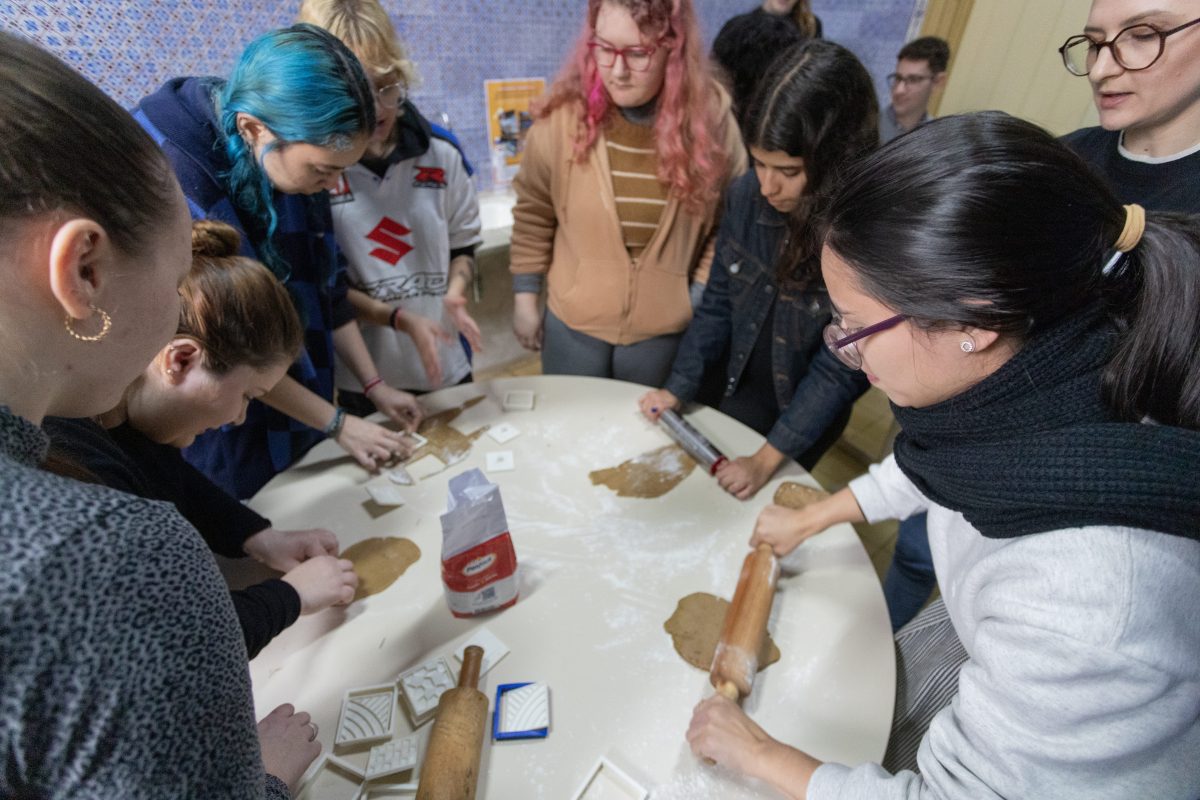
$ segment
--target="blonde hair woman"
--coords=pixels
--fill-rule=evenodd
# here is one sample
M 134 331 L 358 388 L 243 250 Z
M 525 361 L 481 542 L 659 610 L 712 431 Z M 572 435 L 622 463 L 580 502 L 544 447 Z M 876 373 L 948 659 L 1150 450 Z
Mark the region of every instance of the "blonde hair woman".
M 300 7 L 299 20 L 321 27 L 338 37 L 361 61 L 374 91 L 377 123 L 363 159 L 347 169 L 333 195 L 333 219 L 338 242 L 348 260 L 349 297 L 381 376 L 390 384 L 418 393 L 471 380 L 471 353 L 483 349 L 479 326 L 466 310 L 468 289 L 475 277 L 474 249 L 481 243 L 478 206 L 468 164 L 453 134 L 427 121 L 408 96 L 416 78 L 416 68 L 407 55 L 384 8 L 375 0 L 305 0 Z M 338 370 L 339 403 L 359 414 L 376 410 L 347 371 Z M 409 229 L 412 249 L 400 253 L 379 247 L 369 236 L 380 226 L 397 225 Z

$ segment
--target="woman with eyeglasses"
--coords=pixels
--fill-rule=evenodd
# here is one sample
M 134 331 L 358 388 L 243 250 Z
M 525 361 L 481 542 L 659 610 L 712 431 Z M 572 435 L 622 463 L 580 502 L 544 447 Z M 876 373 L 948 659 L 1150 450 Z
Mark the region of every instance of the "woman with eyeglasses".
M 713 80 L 704 55 L 691 0 L 589 0 L 583 32 L 559 78 L 534 108 L 535 122 L 528 132 L 520 170 L 513 184 L 517 195 L 511 250 L 514 298 L 514 333 L 525 348 L 542 351 L 543 372 L 613 378 L 659 387 L 666 378 L 679 341 L 700 298 L 712 258 L 718 200 L 730 178 L 744 172 L 745 155 L 725 91 Z M 544 282 L 549 290 L 545 315 L 538 308 Z
M 482 351 L 483 344 L 479 328 L 466 309 L 467 293 L 475 278 L 474 250 L 481 243 L 479 211 L 469 167 L 453 135 L 425 119 L 407 95 L 416 78 L 416 66 L 408 58 L 385 11 L 377 0 L 304 0 L 298 20 L 329 30 L 351 49 L 363 64 L 375 94 L 377 124 L 362 160 L 348 168 L 332 194 L 334 226 L 338 242 L 348 261 L 349 294 L 368 348 L 387 384 L 422 393 L 470 380 L 471 364 L 461 336 L 472 351 Z M 374 413 L 373 392 L 364 392 L 348 370 L 338 370 L 339 403 L 358 414 Z
M 767 437 L 755 454 L 732 459 L 715 474 L 722 488 L 741 499 L 752 497 L 788 457 L 810 470 L 845 427 L 853 403 L 869 386 L 861 373 L 843 366 L 824 346 L 821 333 L 830 320 L 829 298 L 820 276 L 817 221 L 847 164 L 876 147 L 878 107 L 870 76 L 855 56 L 843 47 L 821 39 L 783 50 L 767 73 L 744 115 L 743 132 L 754 169 L 738 179 L 727 193 L 710 280 L 701 304 L 686 332 L 664 388 L 645 393 L 638 405 L 650 420 L 697 398 L 706 372 L 725 364 L 719 409 Z
M 276 474 L 288 468 L 322 438 L 332 437 L 365 468 L 372 470 L 409 450 L 402 434 L 352 416 L 333 405 L 335 354 L 390 420 L 410 430 L 421 420 L 421 410 L 413 396 L 384 383 L 365 345 L 347 295 L 344 259 L 334 240 L 328 191 L 336 186 L 343 170 L 361 159 L 376 123 L 371 86 L 356 57 L 330 33 L 309 25 L 298 25 L 264 34 L 247 45 L 229 78 L 175 78 L 137 105 L 135 117 L 163 149 L 184 188 L 193 217 L 218 219 L 233 226 L 242 237 L 242 254 L 265 263 L 286 285 L 306 327 L 304 349 L 285 377 L 261 399 L 250 404 L 244 424 L 204 433 L 185 452 L 185 457 L 215 483 L 238 498 L 248 498 Z
M 900 647 L 897 716 L 885 766 L 825 764 L 768 736 L 735 705 L 717 696 L 698 705 L 687 735 L 694 752 L 765 780 L 793 798 L 1021 797 L 1192 800 L 1200 795 L 1200 625 L 1200 487 L 1195 466 L 1200 458 L 1200 278 L 1200 218 L 1127 207 L 1070 151 L 1036 126 L 996 112 L 936 119 L 853 166 L 830 204 L 821 267 L 838 318 L 827 344 L 889 396 L 902 429 L 893 455 L 835 495 L 800 512 L 764 511 L 752 539 L 785 554 L 835 521 L 881 520 L 927 510 L 930 542 L 943 599 L 937 611 L 957 635 L 964 660 L 944 667 L 957 681 L 942 704 L 920 706 L 922 684 L 943 677 L 914 669 L 923 654 Z M 920 741 L 908 763 L 894 759 L 898 729 Z M 904 727 L 925 714 L 926 730 Z
M 1187 0 L 1094 0 L 1084 33 L 1069 38 L 1060 49 L 1066 68 L 1073 74 L 1087 77 L 1092 86 L 1101 126 L 1075 131 L 1063 140 L 1110 182 L 1120 199 L 1154 209 L 1200 213 L 1200 70 L 1200 6 Z

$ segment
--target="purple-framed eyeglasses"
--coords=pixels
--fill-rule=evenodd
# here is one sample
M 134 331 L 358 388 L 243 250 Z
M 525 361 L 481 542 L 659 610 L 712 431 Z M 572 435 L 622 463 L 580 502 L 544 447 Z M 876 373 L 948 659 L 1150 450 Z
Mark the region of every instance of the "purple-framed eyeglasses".
M 826 345 L 838 359 L 852 369 L 862 369 L 862 355 L 856 343 L 867 337 L 896 326 L 906 319 L 906 315 L 896 315 L 880 322 L 852 332 L 845 329 L 841 326 L 839 317 L 834 316 L 834 321 L 827 325 L 823 332 L 823 338 Z

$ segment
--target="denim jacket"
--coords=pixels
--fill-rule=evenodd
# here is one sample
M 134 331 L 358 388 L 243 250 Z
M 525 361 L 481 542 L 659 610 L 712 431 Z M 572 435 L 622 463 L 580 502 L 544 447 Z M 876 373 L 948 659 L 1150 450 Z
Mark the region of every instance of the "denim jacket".
M 752 169 L 735 181 L 727 192 L 710 277 L 701 303 L 683 337 L 665 388 L 686 404 L 697 395 L 705 367 L 718 361 L 728 345 L 729 358 L 723 393 L 728 398 L 737 388 L 772 304 L 776 303 L 771 354 L 776 402 L 783 411 L 766 438 L 769 444 L 794 459 L 818 441 L 823 432 L 869 387 L 863 372 L 849 369 L 834 357 L 823 343 L 822 333 L 832 316 L 828 294 L 823 284 L 811 285 L 799 292 L 779 288 L 776 278 L 777 256 L 787 236 L 786 218 L 763 199 L 756 174 Z

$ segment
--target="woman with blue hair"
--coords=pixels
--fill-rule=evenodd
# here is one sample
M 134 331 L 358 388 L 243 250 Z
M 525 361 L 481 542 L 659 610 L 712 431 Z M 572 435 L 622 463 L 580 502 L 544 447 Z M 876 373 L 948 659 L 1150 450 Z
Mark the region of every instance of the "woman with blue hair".
M 186 458 L 220 486 L 240 498 L 249 497 L 276 474 L 291 465 L 324 436 L 332 437 L 364 467 L 371 470 L 408 450 L 401 434 L 347 415 L 333 405 L 335 351 L 379 409 L 407 430 L 419 423 L 422 413 L 413 396 L 384 384 L 365 345 L 347 297 L 344 260 L 335 243 L 328 196 L 346 167 L 361 159 L 375 124 L 375 104 L 369 81 L 353 54 L 329 33 L 307 24 L 265 33 L 246 47 L 228 80 L 210 77 L 175 78 L 140 103 L 134 115 L 164 150 L 185 191 L 193 218 L 215 218 L 233 225 L 242 235 L 244 255 L 263 261 L 285 282 L 305 326 L 305 347 L 285 378 L 259 402 L 251 402 L 244 425 L 208 431 L 184 452 Z

